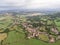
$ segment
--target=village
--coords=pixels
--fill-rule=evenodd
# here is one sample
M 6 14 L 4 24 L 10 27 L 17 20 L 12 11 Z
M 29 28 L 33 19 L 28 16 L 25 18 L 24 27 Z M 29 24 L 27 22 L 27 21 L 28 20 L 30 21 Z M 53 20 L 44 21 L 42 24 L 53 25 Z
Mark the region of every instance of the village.
M 20 35 L 22 33 L 24 34 L 24 39 L 28 40 L 32 39 L 36 39 L 47 43 L 54 43 L 59 40 L 60 40 L 60 32 L 58 28 L 56 27 L 59 27 L 60 29 L 60 27 L 55 24 L 58 24 L 54 21 L 57 21 L 55 19 L 50 17 L 51 16 L 45 16 L 47 15 L 42 16 L 36 15 L 38 16 L 31 16 L 27 17 L 16 15 L 15 16 L 6 14 L 7 15 L 5 19 L 5 15 L 3 19 L 2 17 L 0 21 L 4 23 L 0 24 L 1 25 L 2 25 L 0 28 L 0 41 L 1 45 L 3 44 L 4 40 L 6 40 L 8 37 L 10 32 L 16 31 L 15 32 L 20 34 L 17 35 Z M 6 23 L 2 21 L 4 21 L 8 22 Z M 4 25 L 5 27 L 4 29 Z M 8 24 L 9 25 L 7 25 L 7 24 Z M 2 37 L 3 37 L 3 38 L 2 39 Z M 19 37 L 19 39 L 20 39 L 20 38 Z M 6 24 L 6 25 L 5 25 L 5 24 Z M 3 27 L 2 27 L 2 26 L 3 26 Z M 21 31 L 22 31 L 22 32 L 21 32 Z
M 50 42 L 50 43 L 56 42 L 56 40 L 59 40 L 60 39 L 60 33 L 57 27 L 56 27 L 55 22 L 52 20 L 51 19 L 47 19 L 53 23 L 47 24 L 48 22 L 48 21 L 43 19 L 43 20 L 40 20 L 39 22 L 34 22 L 34 25 L 38 25 L 36 27 L 33 26 L 33 24 L 32 24 L 33 22 L 29 22 L 29 21 L 22 23 L 22 25 L 25 31 L 27 31 L 26 35 L 27 35 L 27 37 L 28 39 L 31 39 L 31 38 L 37 38 L 43 41 L 45 41 L 45 42 Z M 45 37 L 44 37 L 45 36 Z M 45 38 L 46 38 L 46 39 Z M 44 39 L 45 39 L 45 40 Z

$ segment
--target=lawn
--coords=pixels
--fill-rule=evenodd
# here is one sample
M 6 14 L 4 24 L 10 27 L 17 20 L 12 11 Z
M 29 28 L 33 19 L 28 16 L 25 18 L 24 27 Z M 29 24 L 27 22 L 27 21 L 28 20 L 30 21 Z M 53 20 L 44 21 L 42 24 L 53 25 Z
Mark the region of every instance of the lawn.
M 18 33 L 14 31 L 11 32 L 10 31 L 6 40 L 4 40 L 3 45 L 60 45 L 60 41 L 58 41 L 55 43 L 47 43 L 37 39 L 25 39 L 25 34 L 23 33 Z

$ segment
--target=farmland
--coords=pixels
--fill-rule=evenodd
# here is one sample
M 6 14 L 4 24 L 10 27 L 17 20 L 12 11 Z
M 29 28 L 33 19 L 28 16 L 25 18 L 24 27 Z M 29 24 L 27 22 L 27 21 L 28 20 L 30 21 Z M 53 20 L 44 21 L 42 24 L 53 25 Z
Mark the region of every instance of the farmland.
M 58 38 L 60 35 L 60 14 L 58 15 L 59 14 L 48 15 L 44 15 L 40 14 L 42 15 L 27 16 L 23 15 L 24 16 L 20 15 L 17 14 L 15 15 L 10 14 L 12 15 L 6 14 L 4 16 L 3 14 L 0 18 L 0 44 L 3 45 L 60 45 L 60 38 Z M 52 42 L 49 40 L 53 39 L 55 41 Z M 53 31 L 53 29 L 54 29 L 54 30 Z

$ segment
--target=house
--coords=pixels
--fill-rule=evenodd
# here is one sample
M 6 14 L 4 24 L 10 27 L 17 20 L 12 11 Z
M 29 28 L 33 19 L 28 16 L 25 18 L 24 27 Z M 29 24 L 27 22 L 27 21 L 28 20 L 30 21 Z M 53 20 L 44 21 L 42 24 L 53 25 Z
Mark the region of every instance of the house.
M 55 38 L 51 35 L 49 35 L 49 40 L 50 38 L 49 42 L 51 43 L 54 43 L 55 42 Z

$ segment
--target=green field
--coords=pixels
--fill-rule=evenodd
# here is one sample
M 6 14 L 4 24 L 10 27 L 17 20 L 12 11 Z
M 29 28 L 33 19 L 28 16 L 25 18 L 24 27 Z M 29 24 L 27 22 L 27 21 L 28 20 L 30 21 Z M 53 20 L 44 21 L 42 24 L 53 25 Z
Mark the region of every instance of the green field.
M 11 31 L 8 32 L 8 37 L 4 40 L 2 45 L 60 45 L 60 40 L 57 41 L 53 43 L 49 43 L 42 41 L 38 39 L 33 38 L 31 39 L 26 39 L 25 33 L 24 33 L 23 29 L 20 28 L 22 27 L 15 27 L 15 30 Z M 6 29 L 7 28 L 9 24 L 13 23 L 12 18 L 8 16 L 7 16 L 5 21 L 0 20 L 0 28 Z M 60 28 L 59 25 L 60 27 L 60 22 L 57 22 L 55 21 L 56 24 L 58 29 L 59 29 L 60 32 Z M 48 40 L 48 38 L 43 35 L 42 36 L 40 35 L 42 39 L 44 36 L 44 39 L 41 40 L 45 40 L 45 38 Z M 49 24 L 53 22 L 48 21 L 48 25 Z M 24 17 L 23 19 L 25 20 L 22 22 L 26 21 Z M 16 30 L 20 32 L 18 32 L 14 31 Z M 19 29 L 18 30 L 18 28 L 19 28 Z
M 4 40 L 3 44 L 6 45 L 60 45 L 60 40 L 55 43 L 47 43 L 40 40 L 35 39 L 31 39 L 29 40 L 25 39 L 24 34 L 22 33 L 17 33 L 13 31 L 11 32 L 9 32 L 9 34 L 6 40 Z

